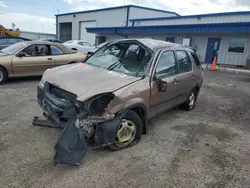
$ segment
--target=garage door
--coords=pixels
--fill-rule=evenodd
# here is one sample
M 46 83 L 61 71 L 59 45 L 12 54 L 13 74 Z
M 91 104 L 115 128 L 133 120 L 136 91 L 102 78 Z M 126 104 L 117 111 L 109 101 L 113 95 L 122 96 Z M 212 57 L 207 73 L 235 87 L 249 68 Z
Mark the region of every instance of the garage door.
M 81 22 L 80 25 L 80 39 L 88 42 L 92 44 L 95 44 L 95 34 L 89 33 L 87 33 L 86 28 L 91 27 L 96 27 L 96 21 L 83 21 L 85 22 Z

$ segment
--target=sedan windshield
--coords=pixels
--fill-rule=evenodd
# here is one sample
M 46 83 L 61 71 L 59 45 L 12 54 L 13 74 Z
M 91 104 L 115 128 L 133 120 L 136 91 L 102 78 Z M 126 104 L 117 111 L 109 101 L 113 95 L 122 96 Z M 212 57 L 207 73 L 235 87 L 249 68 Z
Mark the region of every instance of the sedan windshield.
M 12 55 L 14 54 L 25 47 L 29 45 L 28 44 L 23 42 L 18 42 L 20 43 L 16 43 L 5 48 L 0 51 L 5 54 Z
M 135 43 L 116 43 L 109 45 L 105 46 L 99 50 L 85 61 L 85 63 L 91 65 L 99 67 L 128 75 L 139 77 L 143 76 L 147 67 L 148 64 L 151 56 L 149 51 L 140 46 L 139 44 Z

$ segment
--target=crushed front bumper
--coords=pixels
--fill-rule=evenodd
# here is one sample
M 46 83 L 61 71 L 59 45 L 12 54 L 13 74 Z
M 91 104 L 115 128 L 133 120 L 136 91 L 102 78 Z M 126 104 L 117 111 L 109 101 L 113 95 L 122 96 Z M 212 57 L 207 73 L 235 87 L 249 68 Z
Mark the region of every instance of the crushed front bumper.
M 121 115 L 117 115 L 111 120 L 106 120 L 99 117 L 87 116 L 83 113 L 77 112 L 74 102 L 59 98 L 51 92 L 50 84 L 46 83 L 44 85 L 38 84 L 37 89 L 37 99 L 39 104 L 44 111 L 43 115 L 51 122 L 49 126 L 54 125 L 53 127 L 63 128 L 62 132 L 55 146 L 54 165 L 59 164 L 65 164 L 78 165 L 81 159 L 85 156 L 86 152 L 90 149 L 99 147 L 114 143 L 118 126 L 121 121 L 122 117 Z M 38 125 L 37 124 L 33 122 L 34 125 Z M 43 124 L 42 126 L 47 126 Z

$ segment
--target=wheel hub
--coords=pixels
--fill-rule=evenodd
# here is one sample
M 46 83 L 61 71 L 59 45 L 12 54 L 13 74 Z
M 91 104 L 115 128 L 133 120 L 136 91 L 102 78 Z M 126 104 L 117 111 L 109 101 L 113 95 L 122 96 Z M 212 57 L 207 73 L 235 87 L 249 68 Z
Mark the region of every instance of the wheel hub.
M 123 145 L 127 145 L 133 141 L 135 136 L 136 131 L 136 127 L 135 123 L 129 120 L 123 119 L 119 126 L 116 138 L 116 140 L 115 144 L 119 146 Z
M 0 70 L 0 81 L 2 81 L 4 76 L 3 75 L 3 74 Z
M 195 93 L 191 93 L 190 97 L 189 98 L 189 106 L 190 108 L 194 106 L 195 99 L 194 94 Z

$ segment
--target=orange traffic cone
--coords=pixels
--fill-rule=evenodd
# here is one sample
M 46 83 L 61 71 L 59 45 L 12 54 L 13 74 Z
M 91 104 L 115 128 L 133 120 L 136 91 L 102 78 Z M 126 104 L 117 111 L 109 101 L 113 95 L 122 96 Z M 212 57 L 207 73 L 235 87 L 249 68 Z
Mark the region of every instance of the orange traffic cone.
M 211 71 L 217 71 L 216 66 L 216 56 L 215 56 L 212 64 L 209 69 Z

